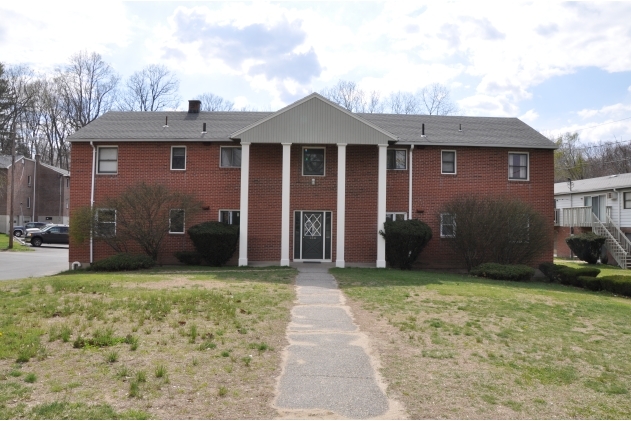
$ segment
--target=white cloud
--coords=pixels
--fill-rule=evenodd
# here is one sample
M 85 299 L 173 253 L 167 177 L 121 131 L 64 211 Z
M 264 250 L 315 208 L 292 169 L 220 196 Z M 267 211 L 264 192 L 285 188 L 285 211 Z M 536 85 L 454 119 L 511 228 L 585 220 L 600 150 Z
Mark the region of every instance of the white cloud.
M 531 123 L 535 121 L 539 116 L 539 114 L 533 109 L 531 109 L 519 117 L 522 120 L 528 123 Z
M 631 104 L 626 104 L 618 103 L 613 105 L 605 106 L 599 109 L 584 109 L 577 112 L 580 117 L 584 119 L 591 118 L 598 116 L 600 117 L 621 118 L 628 115 L 631 110 Z

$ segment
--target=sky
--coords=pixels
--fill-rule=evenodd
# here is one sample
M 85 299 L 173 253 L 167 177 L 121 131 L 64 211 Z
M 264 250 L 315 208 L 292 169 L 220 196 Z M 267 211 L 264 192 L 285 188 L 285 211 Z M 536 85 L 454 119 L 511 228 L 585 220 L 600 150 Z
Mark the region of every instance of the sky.
M 536 2 L 359 2 L 116 2 L 12 1 L 0 0 L 0 61 L 8 65 L 25 64 L 41 73 L 52 73 L 78 51 L 98 52 L 124 80 L 150 63 L 166 65 L 180 80 L 181 109 L 186 109 L 186 101 L 208 91 L 234 102 L 236 106 L 267 111 L 277 110 L 313 92 L 320 92 L 342 80 L 355 82 L 365 92 L 378 91 L 383 98 L 397 91 L 415 92 L 435 82 L 448 87 L 460 115 L 477 116 L 518 117 L 548 137 L 578 131 L 583 142 L 631 141 L 631 2 L 596 3 Z

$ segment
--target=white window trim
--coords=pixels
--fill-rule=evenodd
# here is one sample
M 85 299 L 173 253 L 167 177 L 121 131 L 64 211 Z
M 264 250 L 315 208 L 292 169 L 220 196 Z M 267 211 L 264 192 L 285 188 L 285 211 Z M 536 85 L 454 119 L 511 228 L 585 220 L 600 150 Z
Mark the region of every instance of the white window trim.
M 401 148 L 388 148 L 387 151 L 397 151 L 401 150 L 405 152 L 405 168 L 387 168 L 387 170 L 393 170 L 406 171 L 408 168 L 408 158 L 409 154 L 407 154 L 407 149 Z M 386 156 L 386 160 L 387 162 L 387 158 Z M 395 158 L 395 162 L 396 164 L 396 160 Z
M 457 173 L 457 151 L 455 150 L 441 150 L 441 174 L 448 175 L 456 175 Z M 443 153 L 446 152 L 453 152 L 454 154 L 454 172 L 444 172 L 443 167 Z
M 443 220 L 443 216 L 446 215 L 450 215 L 452 214 L 445 213 L 441 213 L 440 216 L 440 228 L 439 226 L 440 234 L 440 238 L 454 238 L 456 235 L 456 228 L 455 217 L 453 217 L 453 224 L 449 224 L 453 226 L 453 234 L 451 235 L 444 235 L 443 232 L 443 227 L 444 225 Z
M 97 147 L 96 172 L 97 175 L 117 175 L 118 173 L 118 167 L 119 159 L 118 146 L 114 145 L 101 145 Z M 117 152 L 116 167 L 117 168 L 116 172 L 101 172 L 99 171 L 100 155 L 100 149 L 102 148 L 116 148 Z
M 397 219 L 393 218 L 396 216 L 394 215 L 402 215 L 404 216 L 404 220 L 407 220 L 407 212 L 386 212 L 386 221 L 389 215 L 392 215 L 392 219 L 393 221 Z
M 622 209 L 625 210 L 631 209 L 631 207 L 626 207 L 625 204 L 625 195 L 627 194 L 631 195 L 631 191 L 623 191 L 619 193 L 622 193 Z
M 218 212 L 218 221 L 221 222 L 225 222 L 221 220 L 221 216 L 222 212 L 230 212 L 230 220 L 228 223 L 229 225 L 233 225 L 232 222 L 232 212 L 240 212 L 240 209 L 220 209 Z
M 226 166 L 222 165 L 222 150 L 225 149 L 242 149 L 241 146 L 220 146 L 219 163 L 219 167 L 222 168 L 241 168 L 241 166 Z
M 522 181 L 520 182 L 530 181 L 530 171 L 529 152 L 517 151 L 509 151 L 508 154 L 507 158 L 508 158 L 507 164 L 508 178 L 509 181 Z M 511 174 L 510 169 L 510 155 L 512 154 L 519 154 L 524 155 L 524 153 L 527 157 L 527 176 L 525 179 L 517 178 L 510 178 Z
M 185 146 L 181 146 L 173 145 L 172 147 L 171 145 L 170 165 L 170 170 L 175 171 L 185 171 L 187 167 L 187 147 Z M 184 148 L 184 168 L 173 168 L 173 150 L 176 148 Z
M 97 224 L 99 224 L 99 212 L 102 211 L 113 211 L 114 213 L 114 221 L 112 222 L 105 222 L 103 223 L 114 224 L 114 229 L 113 236 L 117 235 L 116 234 L 117 217 L 117 213 L 115 209 L 107 208 L 97 208 L 96 211 L 96 216 Z
M 175 208 L 169 210 L 169 234 L 174 234 L 181 235 L 186 233 L 186 229 L 185 227 L 186 221 L 185 210 L 183 209 Z M 182 231 L 171 231 L 171 211 L 181 210 L 184 214 L 183 222 L 182 227 Z
M 302 171 L 302 176 L 309 177 L 325 177 L 326 175 L 326 165 L 327 161 L 326 152 L 326 147 L 322 146 L 303 146 L 301 152 L 301 157 L 300 155 Z M 306 149 L 323 149 L 324 151 L 324 161 L 323 168 L 324 170 L 322 175 L 306 174 L 304 172 L 304 150 Z

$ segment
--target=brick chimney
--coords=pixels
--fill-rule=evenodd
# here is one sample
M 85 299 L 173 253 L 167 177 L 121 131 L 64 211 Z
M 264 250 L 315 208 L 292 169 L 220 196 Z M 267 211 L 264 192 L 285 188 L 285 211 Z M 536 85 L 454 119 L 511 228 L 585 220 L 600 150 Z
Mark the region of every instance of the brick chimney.
M 199 113 L 200 111 L 201 105 L 201 101 L 199 100 L 189 100 L 189 104 L 188 113 Z

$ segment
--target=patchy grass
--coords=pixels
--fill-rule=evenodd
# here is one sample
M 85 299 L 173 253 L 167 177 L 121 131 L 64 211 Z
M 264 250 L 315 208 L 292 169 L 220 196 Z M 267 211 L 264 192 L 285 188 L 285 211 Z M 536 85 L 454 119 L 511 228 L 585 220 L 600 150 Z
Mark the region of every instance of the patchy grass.
M 591 265 L 579 260 L 573 260 L 567 259 L 555 258 L 554 263 L 570 267 L 577 268 L 582 268 L 586 267 L 599 269 L 601 271 L 599 277 L 605 276 L 618 275 L 631 276 L 631 271 L 620 267 L 607 264 L 595 264 Z
M 82 271 L 67 272 L 51 277 L 3 282 L 0 287 L 0 419 L 10 418 L 161 419 L 188 418 L 274 418 L 277 414 L 270 406 L 281 361 L 280 352 L 286 344 L 285 331 L 294 297 L 291 284 L 296 273 L 293 269 L 209 269 L 176 271 L 172 268 L 134 273 L 94 273 Z M 266 345 L 252 356 L 252 343 Z M 231 393 L 217 394 L 222 386 Z M 239 363 L 248 357 L 248 364 Z
M 496 281 L 460 275 L 429 272 L 364 269 L 332 269 L 362 329 L 369 333 L 380 356 L 383 374 L 389 385 L 389 391 L 404 403 L 411 418 L 478 418 L 530 419 L 553 418 L 616 418 L 627 419 L 631 417 L 631 360 L 625 357 L 631 347 L 631 300 L 604 293 L 595 293 L 576 288 L 537 282 L 523 283 Z
M 9 236 L 6 234 L 0 234 L 0 251 L 33 251 L 33 250 L 30 246 L 26 245 L 26 246 L 23 245 L 18 241 L 14 239 L 13 245 L 13 249 L 8 249 L 9 241 Z

